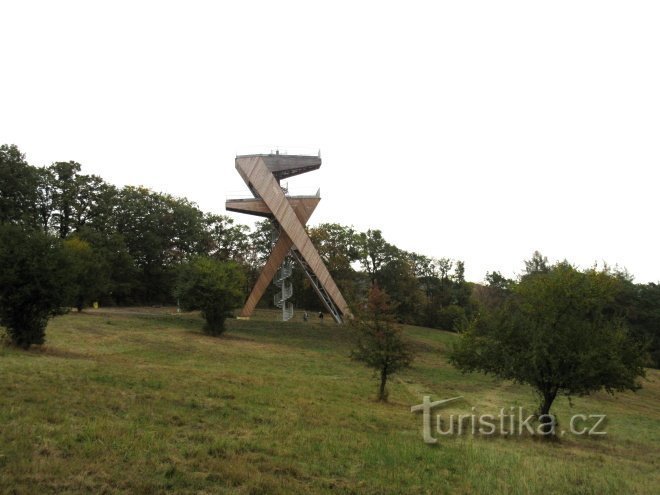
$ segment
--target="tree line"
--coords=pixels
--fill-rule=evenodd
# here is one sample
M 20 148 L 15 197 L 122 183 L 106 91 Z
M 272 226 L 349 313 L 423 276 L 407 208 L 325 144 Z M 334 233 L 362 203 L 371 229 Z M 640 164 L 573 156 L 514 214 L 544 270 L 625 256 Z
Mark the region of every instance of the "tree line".
M 105 305 L 145 305 L 175 303 L 174 289 L 178 267 L 196 257 L 205 256 L 221 261 L 230 260 L 242 266 L 246 274 L 244 288 L 246 296 L 272 247 L 273 227 L 269 220 L 261 221 L 252 229 L 226 216 L 203 212 L 190 200 L 133 186 L 118 188 L 95 175 L 83 174 L 81 165 L 74 161 L 58 162 L 42 167 L 31 166 L 16 146 L 3 144 L 0 149 L 0 223 L 15 225 L 26 231 L 39 232 L 60 240 L 68 250 L 75 252 L 80 265 L 75 299 L 71 305 L 81 309 L 96 300 Z M 464 263 L 444 258 L 436 259 L 405 251 L 386 241 L 379 230 L 359 231 L 333 222 L 308 228 L 310 235 L 333 276 L 349 300 L 358 300 L 376 281 L 389 294 L 395 304 L 399 321 L 441 328 L 452 328 L 459 319 L 469 317 L 471 285 L 464 281 Z M 322 309 L 316 295 L 300 269 L 291 278 L 294 285 L 294 305 L 299 308 Z M 264 297 L 261 304 L 269 304 L 273 297 Z
M 71 283 L 61 282 L 58 297 L 62 305 L 82 309 L 97 300 L 101 305 L 160 305 L 177 303 L 177 282 L 184 267 L 194 262 L 201 266 L 200 258 L 233 263 L 241 272 L 241 297 L 246 297 L 270 251 L 273 240 L 273 225 L 267 220 L 258 223 L 252 229 L 226 216 L 201 211 L 191 200 L 134 186 L 116 187 L 98 176 L 84 174 L 81 165 L 75 161 L 57 162 L 41 167 L 30 165 L 21 151 L 14 145 L 1 145 L 0 150 L 0 260 L 4 274 L 0 278 L 5 287 L 11 287 L 10 272 L 15 277 L 35 277 L 39 270 L 30 271 L 27 262 L 22 275 L 13 261 L 28 252 L 66 268 L 60 276 L 72 279 Z M 367 300 L 369 289 L 376 285 L 388 295 L 394 319 L 399 322 L 449 330 L 465 328 L 489 306 L 498 302 L 517 284 L 496 272 L 488 273 L 484 285 L 465 281 L 465 264 L 460 260 L 435 258 L 404 250 L 387 241 L 380 230 L 359 231 L 350 226 L 334 223 L 326 223 L 307 228 L 311 238 L 349 303 L 355 305 Z M 636 284 L 626 272 L 616 271 L 611 274 L 619 281 L 621 289 L 615 295 L 617 306 L 637 336 L 649 344 L 655 365 L 660 365 L 660 287 L 656 284 Z M 295 270 L 291 279 L 294 286 L 293 305 L 298 308 L 321 310 L 320 302 L 301 270 Z M 543 269 L 544 258 L 535 254 L 528 269 Z M 262 305 L 272 305 L 272 291 L 261 300 Z

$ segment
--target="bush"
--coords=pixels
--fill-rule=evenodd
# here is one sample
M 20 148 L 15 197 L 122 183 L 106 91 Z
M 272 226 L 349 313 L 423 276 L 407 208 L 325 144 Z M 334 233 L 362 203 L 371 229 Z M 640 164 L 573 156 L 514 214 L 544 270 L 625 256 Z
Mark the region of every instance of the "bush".
M 224 323 L 226 318 L 231 315 L 231 311 L 239 307 L 243 301 L 243 289 L 245 285 L 245 275 L 240 265 L 230 261 L 219 261 L 206 257 L 200 257 L 180 267 L 175 292 L 181 308 L 185 311 L 200 310 L 206 321 L 205 331 L 212 335 L 220 335 L 225 329 Z
M 438 312 L 437 321 L 437 327 L 444 330 L 451 331 L 457 331 L 467 321 L 465 309 L 463 307 L 456 305 L 450 305 L 443 308 Z
M 5 327 L 13 344 L 26 349 L 35 344 L 42 344 L 45 339 L 45 330 L 49 319 L 66 311 L 63 307 L 71 297 L 72 287 L 70 259 L 64 251 L 61 244 L 58 240 L 36 231 L 26 231 L 14 225 L 0 225 L 0 325 Z

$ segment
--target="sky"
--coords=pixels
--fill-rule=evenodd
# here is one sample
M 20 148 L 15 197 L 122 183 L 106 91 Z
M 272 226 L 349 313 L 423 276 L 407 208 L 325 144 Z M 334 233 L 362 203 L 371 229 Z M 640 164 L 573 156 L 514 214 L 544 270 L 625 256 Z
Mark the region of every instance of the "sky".
M 360 229 L 381 229 L 385 238 L 401 248 L 432 256 L 465 260 L 467 280 L 481 281 L 489 270 L 513 277 L 536 249 L 553 261 L 566 259 L 582 267 L 605 262 L 627 268 L 638 282 L 660 281 L 658 210 L 660 139 L 660 4 L 656 1 L 472 1 L 228 2 L 180 1 L 44 2 L 1 0 L 0 5 L 0 143 L 16 144 L 34 166 L 73 159 L 115 185 L 139 185 L 191 199 L 206 211 L 223 214 L 225 199 L 248 193 L 233 164 L 236 154 L 279 152 L 322 154 L 321 170 L 289 180 L 291 193 L 312 194 L 320 187 L 322 200 L 309 223 L 336 222 Z M 240 221 L 251 224 L 252 217 L 230 214 Z

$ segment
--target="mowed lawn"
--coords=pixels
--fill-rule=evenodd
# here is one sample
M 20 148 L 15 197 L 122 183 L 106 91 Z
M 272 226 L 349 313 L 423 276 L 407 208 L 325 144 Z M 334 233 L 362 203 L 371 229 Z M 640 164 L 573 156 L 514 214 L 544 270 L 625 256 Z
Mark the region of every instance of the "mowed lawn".
M 575 399 L 571 408 L 563 397 L 555 407 L 563 427 L 572 413 L 608 414 L 607 437 L 564 437 L 558 442 L 548 443 L 529 437 L 442 437 L 434 447 L 423 443 L 421 433 L 422 417 L 409 411 L 426 393 L 434 400 L 462 395 L 452 410 L 469 415 L 471 410 L 496 414 L 503 407 L 521 406 L 533 411 L 536 400 L 530 389 L 481 375 L 461 375 L 447 363 L 447 350 L 455 334 L 408 326 L 405 333 L 414 341 L 417 357 L 413 368 L 396 377 L 390 385 L 390 404 L 374 403 L 376 384 L 372 372 L 349 359 L 350 330 L 328 321 L 278 323 L 276 312 L 263 312 L 251 321 L 228 320 L 228 332 L 218 339 L 203 335 L 201 318 L 195 314 L 175 315 L 170 308 L 167 309 L 97 310 L 55 318 L 48 327 L 47 346 L 27 352 L 0 345 L 0 494 L 90 493 L 228 493 L 251 494 L 290 493 L 384 494 L 389 493 L 545 493 L 549 494 L 656 493 L 660 490 L 660 372 L 650 371 L 640 392 Z

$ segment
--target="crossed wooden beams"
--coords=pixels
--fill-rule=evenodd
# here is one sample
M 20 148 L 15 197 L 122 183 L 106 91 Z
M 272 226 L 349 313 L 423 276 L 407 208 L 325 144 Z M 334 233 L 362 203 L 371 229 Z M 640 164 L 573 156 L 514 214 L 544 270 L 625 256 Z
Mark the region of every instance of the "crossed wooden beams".
M 262 216 L 270 218 L 280 226 L 280 234 L 239 316 L 245 318 L 250 316 L 271 282 L 277 271 L 289 252 L 299 261 L 326 308 L 338 322 L 351 314 L 346 302 L 305 230 L 306 223 L 320 201 L 320 196 L 287 196 L 279 183 L 280 179 L 318 169 L 321 164 L 321 157 L 297 155 L 246 155 L 236 157 L 236 169 L 252 192 L 254 198 L 226 201 L 226 210 Z

